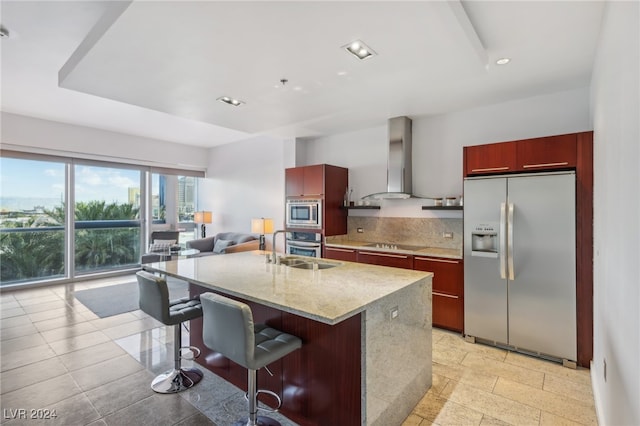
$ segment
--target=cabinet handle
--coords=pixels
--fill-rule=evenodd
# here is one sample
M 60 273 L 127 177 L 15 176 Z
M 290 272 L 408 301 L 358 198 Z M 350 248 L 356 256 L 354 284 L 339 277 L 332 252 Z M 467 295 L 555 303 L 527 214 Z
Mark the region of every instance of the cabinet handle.
M 342 252 L 353 253 L 356 251 L 351 249 L 346 249 L 329 247 L 325 247 L 325 250 L 335 251 Z
M 561 166 L 565 166 L 569 164 L 568 162 L 557 162 L 553 163 L 549 163 L 531 164 L 527 164 L 523 165 L 523 168 L 533 168 L 546 167 Z
M 508 219 L 507 230 L 507 252 L 508 274 L 509 280 L 513 281 L 515 279 L 514 258 L 514 203 L 508 203 Z
M 506 218 L 507 216 L 507 210 L 506 203 L 502 202 L 500 205 L 500 229 L 499 233 L 500 237 L 499 246 L 499 270 L 501 279 L 506 279 L 507 277 L 506 254 L 507 248 L 506 242 L 507 226 Z
M 447 260 L 434 258 L 418 257 L 414 257 L 415 260 L 420 260 L 438 262 L 445 263 L 458 264 L 459 262 L 460 261 L 454 260 Z
M 507 170 L 510 168 L 507 166 L 505 166 L 503 167 L 482 168 L 474 169 L 470 170 L 473 172 L 478 172 L 497 171 L 502 171 Z
M 445 297 L 454 299 L 458 299 L 460 297 L 458 296 L 441 293 L 433 291 L 432 290 L 432 295 L 437 296 Z
M 399 258 L 406 259 L 409 257 L 406 255 L 398 255 L 381 253 L 377 253 L 360 251 L 360 254 L 370 255 L 377 256 L 382 256 L 386 257 Z

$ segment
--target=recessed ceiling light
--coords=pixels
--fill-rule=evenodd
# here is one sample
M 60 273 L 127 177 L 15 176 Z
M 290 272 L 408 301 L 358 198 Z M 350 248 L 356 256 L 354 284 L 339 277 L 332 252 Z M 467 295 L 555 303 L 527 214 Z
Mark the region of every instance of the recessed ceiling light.
M 239 106 L 245 103 L 245 102 L 226 96 L 223 96 L 216 99 L 219 101 L 233 106 Z
M 341 47 L 359 59 L 362 60 L 369 58 L 377 54 L 370 48 L 366 44 L 359 40 L 354 41 Z
M 504 57 L 506 58 L 501 58 L 497 60 L 496 59 L 496 64 L 499 65 L 505 65 L 509 63 L 510 62 L 510 58 L 508 58 Z

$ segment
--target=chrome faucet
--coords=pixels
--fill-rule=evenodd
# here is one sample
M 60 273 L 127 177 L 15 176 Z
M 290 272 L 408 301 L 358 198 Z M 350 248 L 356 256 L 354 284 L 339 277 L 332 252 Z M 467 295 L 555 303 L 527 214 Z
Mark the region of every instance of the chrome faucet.
M 272 251 L 271 262 L 275 264 L 279 262 L 277 262 L 276 249 L 276 235 L 279 233 L 283 233 L 283 234 L 287 231 L 283 230 L 276 230 L 272 235 Z M 285 239 L 285 252 L 286 250 L 286 237 Z

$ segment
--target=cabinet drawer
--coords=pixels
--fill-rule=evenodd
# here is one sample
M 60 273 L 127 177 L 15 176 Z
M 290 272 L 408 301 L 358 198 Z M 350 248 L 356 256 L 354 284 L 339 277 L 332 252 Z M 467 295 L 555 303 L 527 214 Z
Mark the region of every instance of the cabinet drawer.
M 355 262 L 357 261 L 357 251 L 354 249 L 341 248 L 331 247 L 324 247 L 324 257 L 328 259 L 341 260 Z
M 358 262 L 363 263 L 385 266 L 398 267 L 398 268 L 413 269 L 413 256 L 404 254 L 382 252 L 360 251 L 358 253 Z
M 414 269 L 422 271 L 433 272 L 434 276 L 432 280 L 432 288 L 434 292 L 439 292 L 451 295 L 462 296 L 464 287 L 464 272 L 462 260 L 431 257 L 419 256 L 414 256 Z
M 464 328 L 464 303 L 463 299 L 457 296 L 453 296 L 433 291 L 432 294 L 432 322 L 434 326 L 460 332 L 462 332 Z

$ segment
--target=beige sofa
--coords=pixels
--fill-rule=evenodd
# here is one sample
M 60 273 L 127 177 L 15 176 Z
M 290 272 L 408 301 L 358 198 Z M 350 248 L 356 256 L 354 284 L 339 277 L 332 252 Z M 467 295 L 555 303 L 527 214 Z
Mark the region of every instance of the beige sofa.
M 186 244 L 188 248 L 196 249 L 201 252 L 196 256 L 203 256 L 246 251 L 259 250 L 259 241 L 257 237 L 252 234 L 232 232 L 221 232 L 212 237 L 188 241 Z

